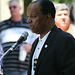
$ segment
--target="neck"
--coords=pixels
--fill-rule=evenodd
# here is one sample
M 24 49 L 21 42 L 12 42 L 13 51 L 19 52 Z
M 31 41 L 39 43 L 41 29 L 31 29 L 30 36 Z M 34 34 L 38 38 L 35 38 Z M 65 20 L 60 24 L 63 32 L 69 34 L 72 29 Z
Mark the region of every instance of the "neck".
M 21 21 L 22 20 L 22 16 L 20 15 L 18 16 L 12 16 L 12 18 L 11 19 L 16 22 Z
M 50 29 L 46 29 L 46 31 L 44 33 L 40 34 L 40 38 L 42 38 L 50 31 L 51 31 L 54 26 L 53 24 Z
M 47 26 L 46 26 L 44 31 L 42 31 L 44 32 L 40 34 L 41 39 L 42 38 L 50 31 L 51 31 L 55 24 L 55 23 L 54 19 L 51 19 Z M 46 29 L 46 27 L 47 27 L 47 28 Z
M 66 32 L 71 33 L 72 33 L 71 26 L 71 24 L 70 24 L 67 30 L 66 31 Z

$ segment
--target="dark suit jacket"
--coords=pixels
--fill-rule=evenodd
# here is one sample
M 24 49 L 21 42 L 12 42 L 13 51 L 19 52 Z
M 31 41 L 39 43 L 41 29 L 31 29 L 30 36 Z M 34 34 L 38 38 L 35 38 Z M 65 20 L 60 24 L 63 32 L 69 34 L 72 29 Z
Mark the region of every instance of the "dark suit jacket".
M 51 31 L 51 32 L 48 37 L 43 47 L 39 56 L 37 66 L 35 71 L 35 75 L 75 75 L 75 39 L 71 36 L 73 35 L 69 35 L 71 34 L 65 32 L 60 29 L 58 29 L 55 25 L 54 27 Z M 29 68 L 28 75 L 31 75 L 32 59 L 32 57 L 38 41 L 38 38 L 33 44 L 31 52 L 31 57 L 30 64 Z M 47 45 L 47 48 L 45 48 L 45 45 Z

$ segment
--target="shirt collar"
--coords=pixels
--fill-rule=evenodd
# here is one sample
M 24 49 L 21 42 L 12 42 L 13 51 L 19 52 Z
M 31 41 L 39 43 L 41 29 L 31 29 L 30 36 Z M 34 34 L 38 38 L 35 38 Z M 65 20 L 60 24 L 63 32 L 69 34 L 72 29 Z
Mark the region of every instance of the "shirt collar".
M 46 39 L 51 31 L 50 31 L 41 39 L 39 36 L 39 41 L 42 41 Z

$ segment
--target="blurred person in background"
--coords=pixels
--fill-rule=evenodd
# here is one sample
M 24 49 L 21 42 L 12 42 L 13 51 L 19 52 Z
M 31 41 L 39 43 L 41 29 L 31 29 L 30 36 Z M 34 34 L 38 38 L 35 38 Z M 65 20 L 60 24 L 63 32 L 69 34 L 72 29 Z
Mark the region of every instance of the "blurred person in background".
M 70 11 L 67 5 L 63 3 L 61 4 L 55 4 L 56 12 L 55 19 L 55 23 L 57 27 L 62 29 L 62 30 L 67 32 L 71 34 L 75 37 L 75 25 L 71 24 L 70 17 Z
M 37 36 L 36 34 L 32 33 L 27 23 L 26 18 L 21 15 L 20 13 L 21 7 L 18 1 L 19 0 L 13 0 L 9 1 L 9 10 L 10 8 L 11 17 L 8 19 L 0 23 L 0 31 L 1 37 L 0 35 L 2 47 L 5 53 L 15 42 L 16 42 L 24 31 L 28 32 L 29 34 L 26 41 L 24 43 L 26 44 L 23 44 L 18 47 L 10 53 L 5 56 L 2 61 L 2 63 L 3 75 L 27 75 L 28 65 L 29 65 L 30 55 L 31 45 L 36 38 Z M 26 57 L 27 58 L 23 60 L 21 59 L 25 57 L 23 57 L 20 59 L 20 52 L 21 48 L 23 50 L 25 50 Z

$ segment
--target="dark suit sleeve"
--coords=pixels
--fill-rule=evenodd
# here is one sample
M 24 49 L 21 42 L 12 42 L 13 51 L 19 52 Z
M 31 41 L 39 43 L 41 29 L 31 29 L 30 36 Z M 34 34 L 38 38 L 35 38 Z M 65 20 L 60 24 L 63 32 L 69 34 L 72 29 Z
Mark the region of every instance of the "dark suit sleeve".
M 64 38 L 65 41 L 64 46 L 62 51 L 62 55 L 63 55 L 61 60 L 62 66 L 61 70 L 60 75 L 75 75 L 75 39 L 74 38 L 70 36 L 71 37 Z

